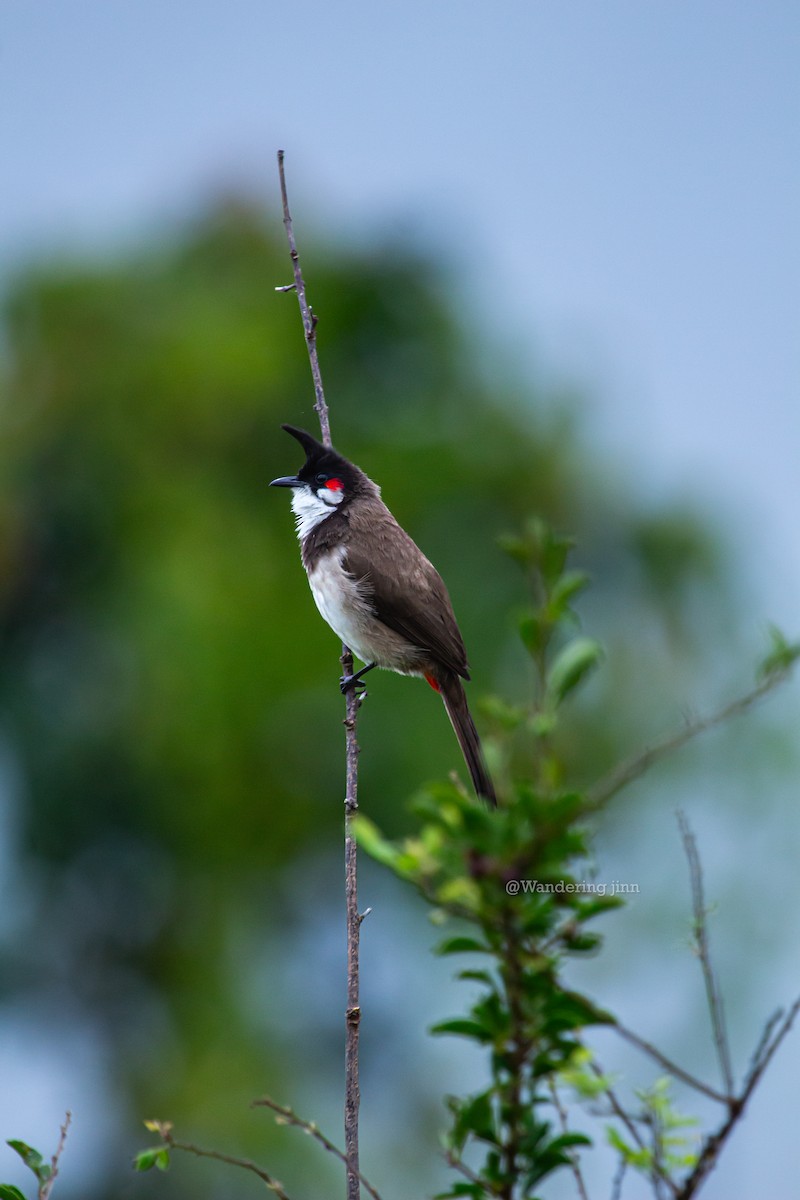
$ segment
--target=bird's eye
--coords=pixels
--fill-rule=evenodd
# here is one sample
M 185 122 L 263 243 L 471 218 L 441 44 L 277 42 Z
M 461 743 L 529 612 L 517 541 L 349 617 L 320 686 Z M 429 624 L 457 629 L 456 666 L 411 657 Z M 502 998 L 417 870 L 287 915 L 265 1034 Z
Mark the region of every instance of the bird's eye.
M 329 477 L 326 473 L 318 473 L 315 478 L 315 483 L 318 485 L 324 485 L 327 481 Z

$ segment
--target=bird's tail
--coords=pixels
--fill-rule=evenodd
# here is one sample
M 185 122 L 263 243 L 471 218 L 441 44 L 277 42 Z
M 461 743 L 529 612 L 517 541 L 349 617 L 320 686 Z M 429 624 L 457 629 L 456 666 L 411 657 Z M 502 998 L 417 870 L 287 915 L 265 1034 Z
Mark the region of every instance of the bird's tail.
M 495 790 L 484 761 L 479 737 L 468 707 L 465 691 L 461 679 L 454 673 L 442 674 L 429 680 L 442 696 L 446 709 L 460 746 L 476 792 L 493 807 L 498 806 Z

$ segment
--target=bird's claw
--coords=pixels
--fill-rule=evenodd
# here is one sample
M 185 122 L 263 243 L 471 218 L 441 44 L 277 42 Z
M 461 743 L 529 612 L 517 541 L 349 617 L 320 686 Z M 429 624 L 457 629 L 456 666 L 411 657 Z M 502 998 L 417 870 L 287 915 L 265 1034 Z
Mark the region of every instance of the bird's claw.
M 343 695 L 346 695 L 348 691 L 353 691 L 358 695 L 363 697 L 366 693 L 366 683 L 360 678 L 358 674 L 352 675 L 343 675 L 339 681 L 340 690 Z

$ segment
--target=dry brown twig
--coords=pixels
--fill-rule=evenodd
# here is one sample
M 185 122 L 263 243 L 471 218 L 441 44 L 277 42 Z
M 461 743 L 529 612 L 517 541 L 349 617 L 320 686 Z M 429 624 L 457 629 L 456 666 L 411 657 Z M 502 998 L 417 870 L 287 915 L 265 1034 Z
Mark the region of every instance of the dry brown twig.
M 324 1134 L 315 1123 L 303 1119 L 289 1107 L 280 1104 L 268 1097 L 263 1097 L 252 1102 L 252 1107 L 267 1107 L 276 1114 L 276 1122 L 298 1128 L 310 1136 L 343 1163 L 347 1165 L 346 1155 Z M 363 1174 L 359 1171 L 359 1179 L 367 1193 L 375 1200 L 381 1200 L 380 1195 Z
M 158 1133 L 165 1145 L 171 1150 L 177 1150 L 199 1157 L 211 1159 L 246 1170 L 260 1178 L 279 1200 L 290 1200 L 281 1183 L 262 1167 L 251 1160 L 231 1155 L 218 1151 L 201 1147 L 194 1144 L 177 1140 L 174 1136 L 172 1122 L 155 1120 L 146 1122 L 147 1127 Z
M 734 1086 L 729 1042 L 725 1025 L 723 1006 L 718 984 L 711 960 L 707 926 L 708 911 L 705 906 L 702 873 L 696 842 L 685 813 L 678 809 L 677 818 L 689 867 L 692 899 L 694 946 L 701 965 L 715 1044 L 720 1065 L 726 1097 L 733 1098 Z
M 706 1084 L 671 1060 L 651 1043 L 628 1028 L 615 1018 L 611 1026 L 626 1040 L 630 1042 L 664 1068 L 668 1073 L 709 1098 L 719 1103 L 724 1104 L 728 1102 L 728 1097 L 712 1087 Z
M 666 1183 L 676 1200 L 692 1200 L 715 1166 L 727 1140 L 744 1113 L 746 1105 L 780 1045 L 790 1031 L 800 1011 L 800 996 L 796 999 L 788 1011 L 779 1010 L 768 1019 L 753 1053 L 749 1067 L 739 1093 L 735 1089 L 729 1044 L 724 1022 L 722 998 L 711 958 L 707 926 L 708 911 L 705 905 L 701 863 L 695 839 L 684 813 L 679 810 L 678 821 L 689 865 L 692 900 L 695 948 L 702 969 L 715 1046 L 723 1078 L 725 1093 L 712 1088 L 673 1062 L 653 1045 L 615 1020 L 614 1027 L 617 1032 L 665 1068 L 669 1074 L 724 1106 L 726 1113 L 719 1127 L 704 1139 L 695 1164 L 680 1183 L 676 1184 L 663 1170 L 658 1170 L 653 1180 L 654 1188 Z M 644 1147 L 632 1118 L 608 1085 L 604 1090 L 615 1116 L 621 1120 L 639 1147 Z M 592 1062 L 592 1070 L 600 1078 L 604 1078 L 598 1065 Z M 755 697 L 751 694 L 745 700 L 747 708 Z
M 614 769 L 590 789 L 587 795 L 587 809 L 597 809 L 635 780 L 641 777 L 656 763 L 669 756 L 700 735 L 745 713 L 787 679 L 791 669 L 787 667 L 770 673 L 749 691 L 711 714 L 686 721 L 683 727 L 657 741 Z
M 347 984 L 345 1062 L 345 1138 L 347 1173 L 347 1200 L 359 1200 L 359 1111 L 360 1103 L 359 1058 L 360 1007 L 359 998 L 359 955 L 360 927 L 363 916 L 359 913 L 357 895 L 357 848 L 352 823 L 358 808 L 358 748 L 356 728 L 358 709 L 362 700 L 354 687 L 346 692 L 345 730 L 346 736 L 345 844 L 345 890 L 347 937 Z M 282 150 L 277 153 L 284 222 L 294 273 L 294 284 L 278 291 L 295 290 L 298 298 L 315 391 L 315 409 L 318 415 L 323 443 L 328 446 L 332 445 L 327 404 L 325 398 L 316 344 L 317 319 L 308 301 L 293 229 L 284 169 L 284 154 Z M 343 644 L 341 660 L 344 676 L 353 674 L 353 658 L 349 648 Z
M 55 1151 L 51 1159 L 50 1173 L 47 1179 L 41 1182 L 38 1193 L 38 1200 L 48 1200 L 52 1188 L 59 1171 L 59 1162 L 64 1149 L 72 1117 L 70 1110 L 65 1113 L 65 1119 L 60 1128 L 60 1137 Z

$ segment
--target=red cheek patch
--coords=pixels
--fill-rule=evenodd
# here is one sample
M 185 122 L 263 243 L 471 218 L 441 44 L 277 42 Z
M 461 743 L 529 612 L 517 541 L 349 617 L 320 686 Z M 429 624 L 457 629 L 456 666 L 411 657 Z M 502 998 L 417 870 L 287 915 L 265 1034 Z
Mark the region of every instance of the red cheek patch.
M 343 484 L 341 480 L 337 478 L 331 478 L 326 482 L 325 487 L 326 489 L 334 491 L 339 491 L 343 490 Z

